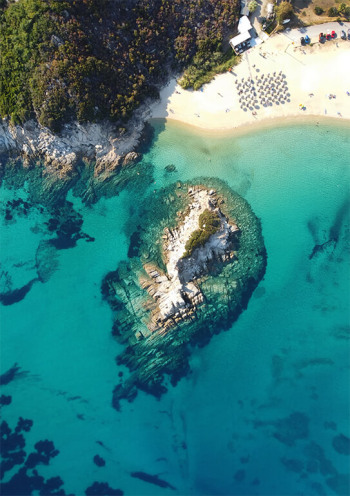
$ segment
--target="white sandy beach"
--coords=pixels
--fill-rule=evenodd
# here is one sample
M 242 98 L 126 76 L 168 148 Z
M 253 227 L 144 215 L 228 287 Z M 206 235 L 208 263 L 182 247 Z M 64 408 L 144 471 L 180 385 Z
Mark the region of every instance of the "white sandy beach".
M 269 123 L 274 118 L 284 119 L 297 116 L 307 119 L 313 116 L 323 116 L 346 120 L 350 119 L 350 96 L 346 94 L 350 89 L 350 41 L 338 38 L 321 44 L 317 42 L 311 46 L 301 47 L 298 41 L 293 43 L 292 37 L 285 34 L 279 34 L 271 37 L 263 44 L 250 50 L 244 54 L 239 65 L 235 66 L 232 73 L 228 72 L 217 76 L 211 83 L 204 86 L 202 91 L 183 90 L 174 79 L 162 90 L 160 101 L 152 107 L 152 118 L 165 118 L 209 130 L 230 130 L 255 123 L 261 125 Z M 283 104 L 268 106 L 259 105 L 254 116 L 250 110 L 245 111 L 240 108 L 238 92 L 234 81 L 259 76 L 277 71 L 285 73 L 291 100 Z M 304 110 L 300 110 L 299 104 L 304 104 Z M 322 31 L 324 26 L 318 26 L 317 30 Z M 329 99 L 329 94 L 335 95 L 335 98 Z

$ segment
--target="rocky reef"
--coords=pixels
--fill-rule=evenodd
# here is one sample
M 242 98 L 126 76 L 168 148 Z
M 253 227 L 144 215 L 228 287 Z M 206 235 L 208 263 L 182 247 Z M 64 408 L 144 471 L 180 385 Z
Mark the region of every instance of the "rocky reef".
M 151 198 L 145 200 L 135 218 L 127 227 L 132 245 L 129 249 L 130 262 L 122 262 L 116 270 L 108 274 L 102 283 L 102 292 L 113 310 L 114 316 L 113 334 L 119 342 L 126 346 L 124 352 L 117 357 L 117 363 L 126 365 L 132 374 L 116 386 L 113 395 L 113 406 L 119 410 L 121 398 L 132 400 L 140 389 L 158 397 L 166 391 L 165 375 L 169 376 L 172 385 L 189 372 L 189 344 L 203 346 L 209 342 L 212 335 L 228 329 L 234 321 L 247 306 L 249 299 L 265 272 L 267 258 L 259 221 L 246 201 L 218 179 L 201 178 L 188 184 L 180 182 L 152 194 Z M 199 236 L 206 226 L 199 223 L 203 212 L 215 214 L 217 221 L 215 232 L 208 237 Z M 191 251 L 187 251 L 189 239 L 194 237 L 200 240 Z
M 70 188 L 77 188 L 84 201 L 92 203 L 99 197 L 105 195 L 107 191 L 113 190 L 114 194 L 123 189 L 130 175 L 130 171 L 141 157 L 137 150 L 142 145 L 144 140 L 150 140 L 150 126 L 144 123 L 149 116 L 149 108 L 146 104 L 137 110 L 125 128 L 118 128 L 107 122 L 96 124 L 80 124 L 76 122 L 64 126 L 60 134 L 55 134 L 32 119 L 21 126 L 13 126 L 6 119 L 0 120 L 0 180 L 15 177 L 15 181 L 29 181 L 35 184 L 36 193 L 33 199 L 42 203 L 54 203 L 59 199 L 63 199 Z

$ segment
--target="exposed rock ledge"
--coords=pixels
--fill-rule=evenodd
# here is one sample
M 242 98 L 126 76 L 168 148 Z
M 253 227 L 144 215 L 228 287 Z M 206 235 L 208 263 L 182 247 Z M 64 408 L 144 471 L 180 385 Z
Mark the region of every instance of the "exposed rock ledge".
M 32 184 L 31 193 L 34 200 L 50 204 L 65 196 L 68 190 L 74 186 L 85 202 L 94 202 L 101 195 L 115 194 L 124 187 L 132 177 L 134 183 L 137 179 L 137 172 L 130 170 L 141 156 L 135 151 L 142 140 L 146 122 L 150 112 L 148 103 L 144 105 L 135 112 L 126 129 L 121 132 L 110 122 L 83 125 L 76 123 L 65 126 L 59 135 L 53 133 L 32 120 L 21 126 L 11 126 L 6 119 L 0 120 L 0 181 L 3 175 L 7 181 L 10 176 L 10 183 L 19 186 L 27 180 Z M 11 167 L 12 163 L 17 163 L 17 167 Z M 9 163 L 9 167 L 2 166 Z
M 212 335 L 229 328 L 248 303 L 250 297 L 265 272 L 266 254 L 259 221 L 246 201 L 217 179 L 203 179 L 187 184 L 177 183 L 154 195 L 142 205 L 136 221 L 138 231 L 131 234 L 131 243 L 138 245 L 129 250 L 130 262 L 122 262 L 116 271 L 109 273 L 103 281 L 102 290 L 114 313 L 113 333 L 119 342 L 126 345 L 126 350 L 117 358 L 118 363 L 126 365 L 131 371 L 131 376 L 115 387 L 112 404 L 118 409 L 120 400 L 125 398 L 131 401 L 139 388 L 157 396 L 165 392 L 164 375 L 168 374 L 173 385 L 189 371 L 189 344 L 203 345 L 209 342 Z M 198 227 L 199 214 L 207 209 L 215 211 L 221 220 L 218 229 L 202 246 L 196 248 L 189 257 L 183 257 L 187 240 Z
M 125 164 L 135 158 L 135 154 L 130 155 L 138 144 L 148 113 L 144 108 L 134 114 L 133 120 L 129 121 L 127 131 L 123 134 L 118 133 L 113 125 L 108 122 L 97 124 L 83 124 L 75 123 L 64 126 L 60 135 L 55 134 L 48 129 L 41 126 L 34 120 L 30 120 L 22 126 L 13 126 L 4 118 L 0 123 L 0 154 L 17 154 L 28 160 L 41 158 L 46 164 L 59 169 L 63 175 L 73 168 L 79 159 L 85 158 L 96 161 L 96 174 L 112 169 L 119 165 Z
M 107 122 L 96 124 L 84 124 L 75 123 L 64 126 L 62 131 L 59 135 L 53 133 L 47 128 L 42 127 L 34 120 L 29 121 L 22 126 L 11 126 L 6 118 L 0 121 L 0 155 L 5 155 L 22 158 L 25 166 L 29 166 L 33 161 L 40 160 L 44 168 L 44 175 L 51 177 L 51 181 L 61 180 L 63 184 L 71 179 L 76 173 L 77 166 L 82 159 L 94 164 L 93 176 L 101 181 L 109 178 L 119 166 L 125 166 L 137 160 L 139 155 L 135 152 L 144 128 L 145 122 L 149 116 L 149 108 L 146 104 L 135 112 L 133 118 L 128 122 L 126 131 L 121 133 L 111 123 Z

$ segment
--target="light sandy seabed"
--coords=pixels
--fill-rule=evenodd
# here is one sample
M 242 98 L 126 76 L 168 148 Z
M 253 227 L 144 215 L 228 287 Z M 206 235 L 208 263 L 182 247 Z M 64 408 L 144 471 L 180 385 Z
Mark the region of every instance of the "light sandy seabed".
M 296 116 L 306 121 L 318 116 L 333 117 L 339 121 L 350 119 L 350 96 L 345 92 L 350 91 L 350 41 L 338 39 L 321 44 L 316 42 L 313 46 L 299 47 L 281 33 L 270 38 L 266 42 L 244 54 L 239 65 L 233 68 L 233 73 L 228 72 L 217 76 L 211 83 L 204 86 L 202 91 L 193 91 L 183 90 L 174 79 L 162 90 L 160 101 L 152 107 L 152 118 L 164 118 L 177 121 L 208 130 L 227 131 L 239 128 L 243 130 L 248 125 L 255 124 L 260 127 L 274 123 L 276 118 L 287 122 Z M 285 74 L 290 94 L 290 102 L 283 104 L 266 107 L 259 105 L 254 116 L 250 110 L 246 112 L 240 108 L 238 92 L 234 81 L 244 78 L 281 71 Z M 299 104 L 303 104 L 306 108 L 300 111 Z M 336 98 L 329 99 L 328 94 L 336 95 Z

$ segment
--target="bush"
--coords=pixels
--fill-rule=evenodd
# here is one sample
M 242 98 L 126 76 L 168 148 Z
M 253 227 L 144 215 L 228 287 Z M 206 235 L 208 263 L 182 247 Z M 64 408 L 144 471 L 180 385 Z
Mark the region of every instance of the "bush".
M 343 12 L 343 15 L 348 18 L 350 17 L 350 8 L 349 6 L 345 8 Z
M 289 2 L 285 1 L 283 1 L 276 9 L 277 19 L 280 24 L 285 20 L 290 18 L 293 15 L 294 11 L 292 6 Z
M 321 15 L 325 12 L 324 11 L 321 7 L 317 6 L 315 6 L 314 11 L 316 15 Z
M 215 234 L 218 230 L 220 226 L 220 217 L 216 212 L 210 211 L 207 208 L 199 217 L 199 228 L 192 233 L 185 246 L 185 252 L 182 258 L 188 257 L 192 254 L 194 250 L 200 246 L 203 246 L 209 239 L 211 235 Z
M 178 82 L 185 89 L 192 88 L 195 90 L 199 90 L 204 84 L 208 83 L 218 74 L 228 71 L 231 67 L 237 63 L 238 57 L 232 52 L 231 47 L 225 54 L 217 50 L 212 52 L 213 48 L 209 49 L 200 50 L 194 57 L 191 63 Z
M 258 5 L 256 0 L 252 0 L 249 4 L 248 8 L 250 13 L 254 12 L 256 9 Z
M 330 8 L 329 8 L 328 12 L 328 16 L 332 17 L 336 17 L 338 15 L 338 11 L 336 7 L 332 7 Z

